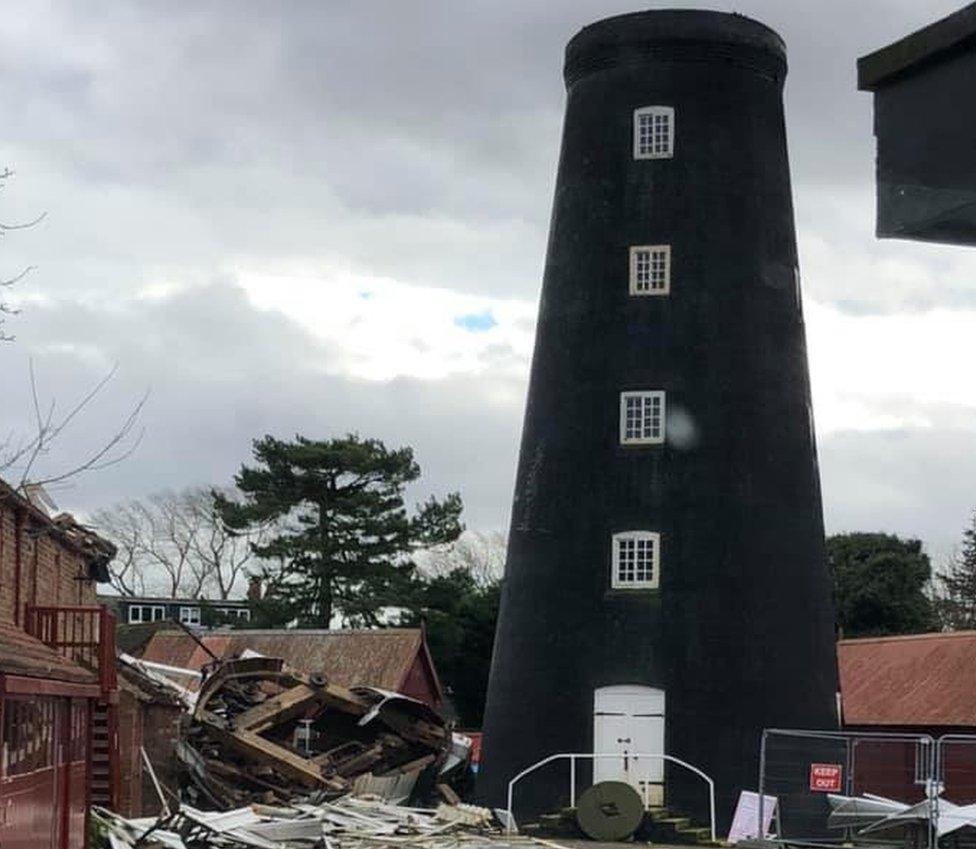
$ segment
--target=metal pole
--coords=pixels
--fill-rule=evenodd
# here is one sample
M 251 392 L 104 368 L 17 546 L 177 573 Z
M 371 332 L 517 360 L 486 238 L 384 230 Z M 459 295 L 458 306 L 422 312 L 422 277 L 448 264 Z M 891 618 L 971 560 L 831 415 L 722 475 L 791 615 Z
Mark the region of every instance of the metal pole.
M 576 804 L 576 783 L 575 760 L 575 755 L 570 755 L 569 761 L 570 767 L 570 808 L 575 808 Z
M 513 805 L 513 790 L 516 779 L 511 780 L 508 785 L 507 796 L 507 819 L 505 825 L 506 834 L 511 834 L 513 831 L 513 823 L 514 819 L 512 811 Z
M 763 826 L 764 818 L 765 780 L 765 769 L 767 738 L 768 730 L 764 730 L 761 739 L 760 756 L 759 789 L 759 796 L 757 810 L 757 819 L 756 838 L 760 840 L 765 838 Z
M 856 744 L 856 740 L 849 738 L 846 741 L 845 774 L 845 793 L 848 797 L 853 795 L 853 773 L 854 753 L 853 748 Z M 844 831 L 846 842 L 853 842 L 854 831 L 853 827 L 847 827 Z
M 169 817 L 171 813 L 156 774 L 145 750 L 144 747 L 140 746 L 140 752 L 162 806 L 162 812 L 163 816 Z
M 711 839 L 712 843 L 717 842 L 716 831 L 716 816 L 715 795 L 714 782 L 709 778 L 710 815 L 710 819 Z
M 927 783 L 927 796 L 929 800 L 929 808 L 930 812 L 929 823 L 928 845 L 929 849 L 934 849 L 938 830 L 939 808 L 939 795 L 938 791 L 939 777 L 939 772 L 938 768 L 941 756 L 941 739 L 938 744 L 930 737 L 928 742 L 930 747 L 929 758 L 929 777 Z

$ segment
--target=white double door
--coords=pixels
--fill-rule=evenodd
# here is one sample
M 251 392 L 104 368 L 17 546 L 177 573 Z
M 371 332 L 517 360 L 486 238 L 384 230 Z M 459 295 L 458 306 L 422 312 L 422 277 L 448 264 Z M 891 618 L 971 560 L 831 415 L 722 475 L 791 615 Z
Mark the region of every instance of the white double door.
M 659 758 L 639 757 L 643 755 L 664 755 L 665 711 L 665 694 L 663 690 L 636 685 L 619 685 L 596 689 L 594 696 L 594 753 L 619 755 L 611 758 L 595 758 L 593 776 L 594 783 L 602 781 L 623 781 L 635 787 L 648 805 L 663 805 L 664 777 L 664 761 Z

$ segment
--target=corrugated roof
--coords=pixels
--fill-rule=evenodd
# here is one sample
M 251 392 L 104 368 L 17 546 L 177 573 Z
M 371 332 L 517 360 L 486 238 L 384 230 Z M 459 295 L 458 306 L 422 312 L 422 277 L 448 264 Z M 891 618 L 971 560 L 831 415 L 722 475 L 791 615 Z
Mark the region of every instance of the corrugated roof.
M 288 666 L 310 673 L 324 673 L 329 680 L 344 686 L 369 686 L 396 691 L 400 689 L 419 652 L 424 651 L 423 632 L 419 629 L 376 629 L 339 631 L 319 630 L 239 630 L 203 635 L 200 639 L 213 654 L 221 658 L 235 656 L 247 649 L 269 656 L 282 658 Z M 183 668 L 198 669 L 211 660 L 208 654 L 185 632 L 159 631 L 152 636 L 141 655 L 144 660 Z
M 16 627 L 0 623 L 0 674 L 16 675 L 37 678 L 51 679 L 64 682 L 83 684 L 98 684 L 99 680 L 96 674 L 66 659 L 45 644 Z
M 877 725 L 898 726 L 976 727 L 976 631 L 957 632 L 846 640 L 839 641 L 837 648 L 844 723 L 851 726 Z

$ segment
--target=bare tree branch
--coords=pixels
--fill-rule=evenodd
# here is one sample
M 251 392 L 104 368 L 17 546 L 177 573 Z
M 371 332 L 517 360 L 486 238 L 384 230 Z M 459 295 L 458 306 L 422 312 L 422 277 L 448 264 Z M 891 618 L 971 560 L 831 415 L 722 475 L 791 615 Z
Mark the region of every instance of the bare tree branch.
M 163 492 L 100 511 L 94 518 L 100 530 L 120 548 L 120 554 L 110 567 L 113 585 L 123 594 L 133 594 L 133 587 L 153 587 L 155 591 L 173 598 L 231 598 L 242 577 L 259 566 L 251 551 L 250 543 L 259 539 L 258 535 L 234 533 L 225 527 L 214 509 L 212 489 L 196 488 L 177 493 Z M 255 534 L 264 535 L 265 528 Z
M 9 435 L 0 446 L 0 472 L 17 471 L 20 490 L 28 483 L 44 485 L 62 482 L 83 473 L 107 468 L 125 460 L 136 450 L 143 436 L 143 430 L 136 431 L 139 419 L 150 395 L 147 390 L 127 414 L 116 431 L 110 434 L 103 443 L 78 462 L 73 463 L 64 469 L 38 474 L 34 471 L 41 459 L 48 455 L 54 445 L 76 418 L 90 406 L 116 374 L 117 366 L 113 367 L 62 416 L 57 415 L 57 402 L 53 398 L 49 404 L 42 404 L 32 359 L 29 366 L 33 427 L 33 434 L 14 447 L 13 434 Z
M 4 332 L 5 317 L 17 315 L 19 311 L 8 302 L 0 299 L 0 342 L 8 342 L 13 341 L 14 337 Z M 47 216 L 45 211 L 30 221 L 11 224 L 0 222 L 0 238 L 5 236 L 7 232 L 31 228 L 41 222 Z M 35 267 L 29 266 L 11 278 L 0 278 L 0 289 L 9 289 L 26 277 Z M 4 168 L 0 173 L 0 190 L 4 187 L 5 181 L 13 176 L 14 172 L 8 168 Z

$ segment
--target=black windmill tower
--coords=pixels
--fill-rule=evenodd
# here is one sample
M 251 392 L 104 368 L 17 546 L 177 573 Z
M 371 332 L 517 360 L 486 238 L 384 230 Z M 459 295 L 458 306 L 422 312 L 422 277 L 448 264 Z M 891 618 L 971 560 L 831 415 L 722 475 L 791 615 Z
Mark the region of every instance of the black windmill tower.
M 629 781 L 689 813 L 702 811 L 704 792 L 682 769 L 626 760 L 625 751 L 652 747 L 701 767 L 717 781 L 720 822 L 727 823 L 738 790 L 756 788 L 760 734 L 764 726 L 836 728 L 833 608 L 825 565 L 822 511 L 812 417 L 782 99 L 786 67 L 784 43 L 775 32 L 746 16 L 670 9 L 617 16 L 586 27 L 568 43 L 564 73 L 568 97 L 514 501 L 506 576 L 488 691 L 480 797 L 504 806 L 507 783 L 520 769 L 556 752 L 620 751 L 620 761 L 601 761 L 595 778 L 613 778 L 627 764 Z M 562 763 L 519 786 L 516 812 L 535 812 L 566 803 L 567 767 Z

